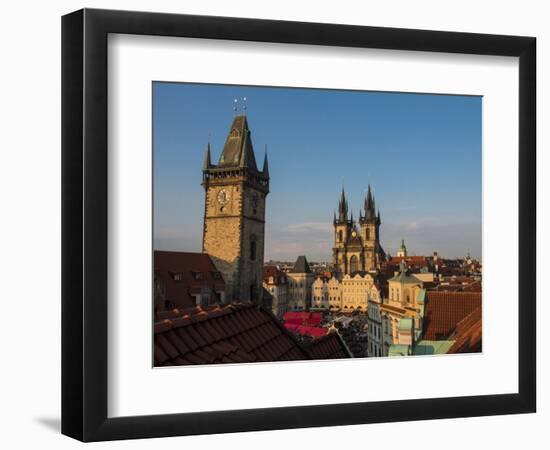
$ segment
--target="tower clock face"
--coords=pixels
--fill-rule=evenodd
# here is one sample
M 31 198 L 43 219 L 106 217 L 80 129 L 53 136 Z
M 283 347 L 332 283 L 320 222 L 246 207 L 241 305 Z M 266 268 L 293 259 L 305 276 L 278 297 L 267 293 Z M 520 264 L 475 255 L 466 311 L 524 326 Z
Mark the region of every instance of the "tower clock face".
M 219 191 L 217 196 L 217 200 L 219 204 L 224 205 L 228 203 L 230 198 L 230 196 L 228 192 L 224 189 L 223 189 Z

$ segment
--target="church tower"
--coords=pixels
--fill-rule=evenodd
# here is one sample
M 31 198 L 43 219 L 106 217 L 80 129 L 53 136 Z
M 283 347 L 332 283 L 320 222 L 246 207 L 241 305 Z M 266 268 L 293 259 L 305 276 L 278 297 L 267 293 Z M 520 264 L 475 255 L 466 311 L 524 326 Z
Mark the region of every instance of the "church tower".
M 385 254 L 380 244 L 379 235 L 379 228 L 381 223 L 380 212 L 376 213 L 375 201 L 369 184 L 368 192 L 364 202 L 364 216 L 360 209 L 358 225 L 354 220 L 351 212 L 348 219 L 348 204 L 343 188 L 340 198 L 338 210 L 338 215 L 334 214 L 333 224 L 334 228 L 333 265 L 335 276 L 339 279 L 348 274 L 352 275 L 357 272 L 364 272 L 380 269 L 382 262 L 385 258 Z
M 360 216 L 361 236 L 363 243 L 363 256 L 365 264 L 365 270 L 369 271 L 374 270 L 380 267 L 383 252 L 381 249 L 379 237 L 379 230 L 381 222 L 380 217 L 380 212 L 376 212 L 375 200 L 369 184 L 367 195 L 364 202 L 364 216 Z
M 265 207 L 266 197 L 269 192 L 269 175 L 267 155 L 265 155 L 262 171 L 257 167 L 249 128 L 246 115 L 235 115 L 217 165 L 211 164 L 210 143 L 207 147 L 204 161 L 202 186 L 205 190 L 205 202 L 202 251 L 210 255 L 217 269 L 222 273 L 226 286 L 226 301 L 260 301 L 261 295 L 265 232 Z
M 342 189 L 338 209 L 338 215 L 334 214 L 333 224 L 335 234 L 334 238 L 333 257 L 333 263 L 334 269 L 339 277 L 348 272 L 348 261 L 346 249 L 348 241 L 351 235 L 353 226 L 352 218 L 348 219 L 348 204 L 343 187 Z

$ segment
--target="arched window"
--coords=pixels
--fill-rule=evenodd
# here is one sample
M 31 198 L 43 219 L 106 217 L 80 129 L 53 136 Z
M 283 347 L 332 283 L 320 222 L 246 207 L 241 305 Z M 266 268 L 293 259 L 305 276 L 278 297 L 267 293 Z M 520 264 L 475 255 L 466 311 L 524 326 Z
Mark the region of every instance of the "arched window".
M 342 230 L 339 230 L 338 233 L 338 241 L 341 242 L 343 241 L 343 234 Z
M 370 240 L 370 229 L 367 227 L 365 230 L 365 238 L 366 240 Z
M 359 267 L 358 257 L 356 255 L 352 255 L 350 259 L 350 273 L 354 273 L 354 272 L 358 271 Z

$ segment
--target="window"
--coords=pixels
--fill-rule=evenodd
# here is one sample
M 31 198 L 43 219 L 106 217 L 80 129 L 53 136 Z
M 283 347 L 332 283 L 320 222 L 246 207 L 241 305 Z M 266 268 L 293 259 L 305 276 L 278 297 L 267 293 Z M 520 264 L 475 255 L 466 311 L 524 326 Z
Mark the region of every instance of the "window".
M 343 240 L 343 235 L 342 230 L 339 230 L 338 233 L 338 238 L 339 242 L 342 242 Z
M 350 259 L 350 272 L 352 273 L 358 271 L 359 266 L 358 259 L 356 255 L 353 255 Z
M 255 239 L 254 239 L 250 241 L 250 259 L 253 261 L 257 260 L 256 259 L 256 243 Z
M 183 281 L 183 273 L 179 272 L 174 272 L 176 273 L 171 273 L 171 275 L 174 281 L 179 281 L 177 282 Z
M 194 271 L 192 273 L 194 279 L 197 280 L 202 280 L 203 278 L 203 276 L 202 272 Z

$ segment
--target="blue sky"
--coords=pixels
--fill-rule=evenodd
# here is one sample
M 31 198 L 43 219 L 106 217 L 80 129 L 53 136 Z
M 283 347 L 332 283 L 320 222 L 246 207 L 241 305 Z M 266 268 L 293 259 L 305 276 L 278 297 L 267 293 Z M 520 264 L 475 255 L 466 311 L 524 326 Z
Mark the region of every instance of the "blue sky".
M 422 255 L 437 251 L 445 257 L 462 256 L 469 250 L 474 257 L 481 257 L 481 97 L 330 90 L 166 83 L 153 83 L 154 218 L 154 245 L 155 249 L 201 251 L 204 192 L 201 184 L 203 156 L 210 136 L 213 163 L 217 162 L 233 117 L 233 99 L 247 97 L 248 107 L 247 114 L 257 161 L 260 165 L 267 145 L 271 179 L 270 192 L 267 198 L 266 258 L 293 260 L 303 253 L 311 260 L 329 260 L 333 241 L 332 219 L 343 184 L 351 207 L 357 217 L 370 181 L 382 219 L 381 242 L 386 251 L 394 254 L 403 237 L 411 254 Z

